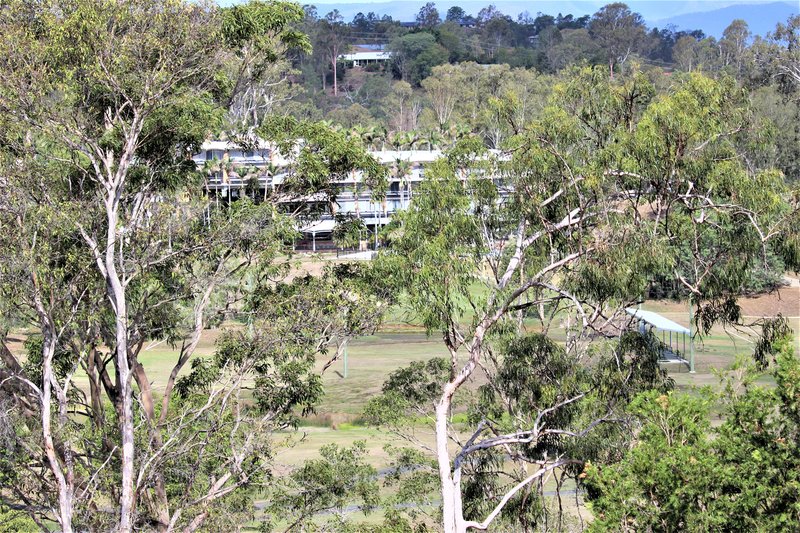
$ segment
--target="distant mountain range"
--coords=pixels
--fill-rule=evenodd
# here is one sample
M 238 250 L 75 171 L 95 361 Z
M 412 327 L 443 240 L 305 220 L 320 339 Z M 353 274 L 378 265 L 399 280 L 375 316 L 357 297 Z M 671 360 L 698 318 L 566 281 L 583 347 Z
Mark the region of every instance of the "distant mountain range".
M 630 0 L 627 5 L 643 16 L 650 27 L 662 27 L 672 23 L 679 29 L 701 29 L 708 35 L 719 37 L 732 20 L 739 18 L 747 21 L 753 33 L 763 35 L 774 29 L 776 23 L 785 21 L 788 15 L 800 13 L 800 1 L 770 2 L 722 0 Z M 552 15 L 571 14 L 577 17 L 595 12 L 610 1 L 563 1 L 547 0 L 534 2 L 514 0 L 471 0 L 461 1 L 447 0 L 439 2 L 434 1 L 443 19 L 448 8 L 454 5 L 462 7 L 467 13 L 475 15 L 484 7 L 493 4 L 501 11 L 515 18 L 518 14 L 527 11 L 533 18 L 539 13 Z M 319 14 L 323 15 L 334 9 L 338 9 L 344 18 L 349 21 L 359 12 L 366 14 L 371 11 L 380 16 L 389 15 L 396 20 L 412 21 L 425 0 L 378 1 L 372 2 L 350 2 L 339 0 L 299 0 L 302 2 L 316 5 Z
M 769 32 L 774 31 L 777 22 L 785 22 L 789 16 L 800 13 L 799 3 L 776 2 L 767 4 L 745 5 L 734 5 L 707 12 L 682 14 L 659 20 L 649 24 L 659 27 L 664 27 L 671 23 L 679 29 L 702 29 L 706 34 L 720 38 L 730 22 L 736 19 L 741 19 L 747 22 L 750 30 L 753 34 L 765 36 Z

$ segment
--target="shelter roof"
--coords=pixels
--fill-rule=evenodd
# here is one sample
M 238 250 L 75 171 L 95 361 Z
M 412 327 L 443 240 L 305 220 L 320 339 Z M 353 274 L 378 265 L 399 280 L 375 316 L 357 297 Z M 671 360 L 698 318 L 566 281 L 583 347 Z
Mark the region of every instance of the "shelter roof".
M 332 232 L 336 225 L 336 223 L 333 219 L 322 220 L 316 221 L 311 224 L 300 229 L 301 233 L 311 233 Z
M 626 308 L 626 312 L 630 315 L 660 330 L 687 334 L 687 335 L 691 334 L 689 329 L 655 312 L 632 308 Z

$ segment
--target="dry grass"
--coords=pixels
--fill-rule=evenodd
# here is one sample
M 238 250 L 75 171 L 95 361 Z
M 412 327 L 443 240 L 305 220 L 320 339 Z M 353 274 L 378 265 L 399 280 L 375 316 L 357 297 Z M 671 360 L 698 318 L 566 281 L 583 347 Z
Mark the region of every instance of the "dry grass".
M 386 467 L 390 461 L 383 447 L 388 444 L 402 444 L 392 434 L 358 425 L 359 417 L 369 399 L 380 392 L 381 386 L 391 371 L 410 363 L 448 354 L 439 338 L 429 338 L 420 330 L 404 322 L 401 313 L 395 312 L 381 332 L 374 335 L 353 340 L 348 347 L 348 371 L 345 379 L 343 361 L 336 362 L 323 376 L 325 395 L 317 410 L 298 431 L 278 434 L 276 468 L 280 473 L 308 459 L 318 457 L 320 446 L 333 443 L 345 446 L 357 440 L 366 440 L 369 462 L 378 469 Z M 696 346 L 696 374 L 689 374 L 684 368 L 669 368 L 680 389 L 687 390 L 697 386 L 718 385 L 719 379 L 714 372 L 729 367 L 736 355 L 750 353 L 755 331 L 726 331 L 716 328 Z M 792 284 L 775 293 L 754 298 L 743 298 L 740 302 L 746 316 L 751 318 L 781 314 L 790 317 L 795 331 L 800 331 L 800 285 L 795 279 Z M 155 389 L 161 391 L 177 356 L 177 348 L 155 341 L 143 350 L 140 358 Z M 646 309 L 658 312 L 678 323 L 688 326 L 688 308 L 684 302 L 652 301 L 643 305 Z M 319 274 L 328 262 L 336 258 L 305 255 L 296 260 L 290 276 L 308 273 Z M 215 329 L 204 332 L 195 357 L 204 357 L 213 354 L 214 345 L 222 330 Z M 21 354 L 25 335 L 19 332 L 8 339 L 9 348 L 16 354 Z M 89 388 L 84 375 L 76 378 L 77 386 Z M 433 435 L 422 430 L 422 440 L 432 443 Z M 317 364 L 320 370 L 327 358 L 319 357 Z M 182 372 L 188 372 L 190 364 Z

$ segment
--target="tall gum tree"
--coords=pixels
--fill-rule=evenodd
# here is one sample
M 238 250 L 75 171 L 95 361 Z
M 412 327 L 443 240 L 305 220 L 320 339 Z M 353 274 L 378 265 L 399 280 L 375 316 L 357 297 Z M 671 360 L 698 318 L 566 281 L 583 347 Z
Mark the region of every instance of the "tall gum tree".
M 589 34 L 600 44 L 609 66 L 610 76 L 614 77 L 615 69 L 621 67 L 627 60 L 631 54 L 636 52 L 641 46 L 645 39 L 646 26 L 641 15 L 631 11 L 626 4 L 618 2 L 606 5 L 593 15 L 588 26 Z
M 296 195 L 289 185 L 257 206 L 245 201 L 226 210 L 212 211 L 201 194 L 191 155 L 208 134 L 219 130 L 227 107 L 290 47 L 308 48 L 308 39 L 289 28 L 304 15 L 297 4 L 257 2 L 227 10 L 179 1 L 144 0 L 133 2 L 69 2 L 50 5 L 20 1 L 5 5 L 0 15 L 1 41 L 13 51 L 0 60 L 4 83 L 0 96 L 4 124 L 3 149 L 5 253 L 4 305 L 26 311 L 17 318 L 40 329 L 42 380 L 32 379 L 3 344 L 4 392 L 26 391 L 15 403 L 38 417 L 48 466 L 56 483 L 40 477 L 42 500 L 56 494 L 57 512 L 17 494 L 26 510 L 42 521 L 56 519 L 62 528 L 130 530 L 143 527 L 164 531 L 198 529 L 220 513 L 214 505 L 256 482 L 263 445 L 256 436 L 260 427 L 280 427 L 290 406 L 311 402 L 315 394 L 282 396 L 246 422 L 238 401 L 242 380 L 256 372 L 263 387 L 305 382 L 297 373 L 309 369 L 292 358 L 306 358 L 311 344 L 292 352 L 282 365 L 229 364 L 216 373 L 202 366 L 224 383 L 201 404 L 179 399 L 179 375 L 194 354 L 211 309 L 241 305 L 243 280 L 269 281 L 282 271 L 269 265 L 295 233 L 281 202 L 289 195 L 301 206 L 318 191 L 333 193 L 329 176 L 369 165 L 368 175 L 380 175 L 380 166 L 364 155 L 363 149 L 329 133 L 324 142 L 330 153 L 310 154 L 314 134 L 325 135 L 324 128 L 304 132 L 311 141 L 294 171 Z M 138 357 L 151 341 L 160 339 L 181 346 L 162 393 L 151 388 L 152 379 Z M 90 400 L 82 403 L 66 392 L 82 395 L 70 380 L 79 366 L 88 374 Z M 92 421 L 93 432 L 84 436 L 65 414 L 70 407 Z M 230 435 L 229 441 L 196 441 L 198 435 Z M 55 364 L 64 353 L 69 361 L 66 374 L 57 372 Z M 174 480 L 179 472 L 195 472 L 191 479 Z M 277 358 L 274 351 L 247 351 Z M 51 425 L 51 405 L 60 410 Z
M 533 402 L 531 409 L 516 411 L 500 377 L 514 374 L 503 360 L 502 339 L 524 329 L 519 313 L 529 311 L 546 339 L 563 328 L 567 358 L 597 368 L 592 356 L 605 348 L 598 338 L 620 338 L 610 376 L 624 384 L 628 367 L 644 369 L 638 361 L 650 341 L 625 344 L 626 308 L 642 301 L 649 283 L 662 276 L 676 280 L 700 308 L 701 323 L 738 320 L 735 302 L 748 272 L 761 265 L 770 250 L 780 252 L 792 267 L 792 229 L 798 210 L 778 171 L 748 168 L 738 156 L 738 137 L 751 126 L 745 97 L 733 82 L 689 74 L 658 96 L 643 74 L 611 80 L 607 68 L 576 70 L 558 86 L 540 118 L 522 126 L 499 158 L 490 157 L 474 139 L 462 142 L 429 170 L 413 204 L 401 215 L 391 249 L 384 252 L 377 265 L 430 333 L 439 332 L 451 357 L 443 373 L 423 371 L 424 393 L 413 405 L 427 405 L 413 414 L 433 419 L 435 447 L 427 449 L 436 460 L 445 532 L 488 529 L 496 519 L 517 520 L 522 496 L 532 484 L 591 457 L 578 443 L 604 428 L 619 422 L 614 395 L 605 399 L 607 407 L 575 419 L 564 415 L 593 396 L 595 387 L 556 391 L 549 401 Z M 452 416 L 479 373 L 504 401 L 499 410 L 480 413 L 463 429 Z M 510 484 L 487 484 L 492 475 L 469 466 L 493 451 L 518 465 L 520 474 Z M 471 497 L 464 482 L 478 489 L 489 505 L 464 511 Z M 545 343 L 536 348 L 506 351 L 508 357 L 559 352 Z M 399 393 L 400 403 L 383 404 L 391 421 L 410 400 Z M 527 377 L 531 387 L 545 387 L 548 365 L 539 376 Z M 383 391 L 395 394 L 388 381 Z M 650 350 L 654 362 L 660 347 Z
M 339 94 L 338 75 L 338 68 L 340 55 L 346 52 L 349 47 L 348 40 L 349 28 L 344 23 L 343 19 L 338 10 L 334 10 L 317 22 L 315 46 L 315 50 L 319 50 L 324 56 L 325 60 L 332 70 L 333 76 L 333 96 L 337 98 Z M 323 89 L 324 87 L 324 80 L 325 74 L 323 74 Z

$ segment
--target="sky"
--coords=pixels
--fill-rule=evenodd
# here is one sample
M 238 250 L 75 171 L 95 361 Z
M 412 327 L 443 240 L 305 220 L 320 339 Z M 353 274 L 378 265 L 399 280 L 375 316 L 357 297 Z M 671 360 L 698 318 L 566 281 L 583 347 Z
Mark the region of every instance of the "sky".
M 664 27 L 672 23 L 679 29 L 703 29 L 707 35 L 720 36 L 723 29 L 735 18 L 743 18 L 749 23 L 752 33 L 763 35 L 774 29 L 776 22 L 785 21 L 788 14 L 800 14 L 800 0 L 620 0 L 626 2 L 632 10 L 641 14 L 650 27 Z M 540 13 L 556 16 L 560 13 L 578 16 L 594 14 L 600 7 L 616 0 L 433 0 L 442 17 L 450 6 L 461 6 L 468 14 L 476 15 L 480 9 L 493 4 L 502 12 L 514 17 L 526 11 L 533 17 Z M 367 13 L 373 10 L 378 16 L 387 15 L 399 21 L 413 21 L 416 13 L 428 0 L 295 0 L 300 3 L 315 5 L 319 14 L 323 15 L 337 8 L 345 20 L 351 20 L 358 12 Z M 216 0 L 223 5 L 242 2 L 247 0 Z M 706 18 L 703 13 L 714 12 Z

